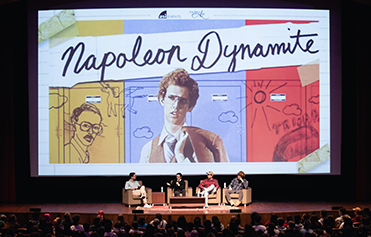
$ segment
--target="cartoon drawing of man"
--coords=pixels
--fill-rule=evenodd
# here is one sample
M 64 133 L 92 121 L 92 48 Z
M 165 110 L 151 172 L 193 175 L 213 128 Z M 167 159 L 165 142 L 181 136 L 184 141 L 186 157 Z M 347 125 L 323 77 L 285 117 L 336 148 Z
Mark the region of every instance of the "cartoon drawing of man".
M 93 143 L 97 135 L 102 134 L 103 128 L 101 124 L 102 118 L 100 111 L 94 104 L 83 103 L 80 107 L 75 108 L 72 113 L 70 120 L 74 133 L 69 143 L 65 144 L 64 150 L 65 152 L 65 163 L 90 163 L 90 155 L 88 149 Z
M 108 95 L 106 100 L 107 102 L 107 116 L 110 117 L 112 112 L 114 116 L 117 117 L 117 108 L 115 107 L 121 107 L 121 113 L 124 114 L 124 106 L 117 103 L 118 100 L 117 100 L 123 93 L 123 91 L 117 92 L 117 88 L 112 88 L 108 83 L 102 82 L 100 83 L 102 87 L 101 90 L 101 91 L 107 93 Z
M 187 112 L 191 112 L 194 107 L 199 96 L 199 92 L 198 83 L 190 77 L 186 70 L 182 69 L 176 69 L 163 77 L 159 84 L 158 99 L 161 104 L 164 108 L 164 119 L 165 123 L 161 134 L 143 146 L 141 153 L 140 163 L 171 163 L 194 162 L 230 162 L 222 140 L 217 134 L 197 127 L 193 127 L 185 125 L 185 117 Z

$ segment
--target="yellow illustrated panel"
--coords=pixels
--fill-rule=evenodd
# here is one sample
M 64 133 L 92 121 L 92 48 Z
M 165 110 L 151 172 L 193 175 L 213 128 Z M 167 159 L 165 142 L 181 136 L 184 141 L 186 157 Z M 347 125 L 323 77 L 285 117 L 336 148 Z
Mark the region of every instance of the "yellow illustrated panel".
M 79 36 L 98 36 L 113 35 L 124 34 L 124 21 L 122 20 L 105 20 L 103 21 L 77 21 L 76 23 L 78 27 L 79 31 Z
M 59 87 L 51 87 L 49 90 L 49 139 L 50 145 L 49 160 L 51 164 L 86 163 L 124 163 L 124 114 L 125 110 L 124 97 L 124 82 L 105 82 L 83 83 L 75 85 L 71 88 Z

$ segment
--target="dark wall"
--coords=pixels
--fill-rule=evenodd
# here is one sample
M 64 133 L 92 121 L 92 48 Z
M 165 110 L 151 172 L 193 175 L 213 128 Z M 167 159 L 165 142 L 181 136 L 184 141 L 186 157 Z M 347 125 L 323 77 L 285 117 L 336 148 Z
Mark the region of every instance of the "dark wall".
M 334 4 L 339 1 L 272 1 L 267 1 L 267 3 L 301 7 L 304 3 L 313 4 L 314 8 L 322 8 L 322 2 L 332 3 L 339 7 L 333 14 L 337 14 L 342 22 L 341 32 L 342 52 L 342 91 L 336 87 L 332 93 L 342 93 L 342 102 L 333 100 L 331 106 L 342 108 L 342 116 L 334 119 L 342 120 L 342 134 L 341 148 L 342 164 L 341 175 L 324 176 L 266 175 L 251 175 L 247 177 L 252 188 L 254 201 L 273 200 L 302 201 L 306 200 L 317 201 L 326 201 L 371 200 L 371 192 L 370 175 L 371 162 L 368 158 L 369 130 L 367 112 L 370 108 L 368 93 L 370 86 L 370 68 L 371 64 L 369 40 L 366 36 L 371 24 L 369 14 L 371 8 L 368 4 L 351 1 L 344 1 L 340 4 Z M 0 5 L 0 17 L 2 24 L 0 41 L 2 45 L 1 49 L 0 66 L 4 104 L 1 119 L 3 127 L 1 131 L 2 145 L 0 163 L 0 202 L 121 202 L 121 189 L 128 178 L 126 173 L 121 177 L 76 177 L 30 178 L 29 159 L 28 106 L 27 35 L 27 4 L 26 0 L 21 0 L 10 3 Z M 151 177 L 139 177 L 147 186 L 152 187 L 154 191 L 159 191 L 171 177 L 161 176 L 155 178 Z M 215 6 L 251 7 L 258 6 L 258 1 L 251 1 L 247 4 L 243 1 L 214 2 Z M 61 1 L 36 1 L 48 8 L 53 3 L 55 7 L 63 3 L 84 3 L 76 1 Z M 207 175 L 186 177 L 192 187 L 196 186 L 201 178 Z M 229 182 L 234 176 L 216 176 L 221 185 L 225 182 Z M 179 6 L 199 6 L 188 1 Z M 129 2 L 120 2 L 120 7 L 134 5 Z M 169 2 L 163 6 L 174 6 L 174 2 Z M 337 81 L 341 78 L 330 78 Z M 29 5 L 35 1 L 28 1 Z

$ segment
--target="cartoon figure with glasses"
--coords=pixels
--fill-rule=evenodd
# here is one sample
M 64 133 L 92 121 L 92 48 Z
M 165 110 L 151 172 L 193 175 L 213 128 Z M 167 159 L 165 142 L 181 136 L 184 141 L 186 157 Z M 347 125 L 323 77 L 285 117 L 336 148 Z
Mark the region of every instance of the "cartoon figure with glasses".
M 163 77 L 159 85 L 158 97 L 159 101 L 164 108 L 164 119 L 165 123 L 161 134 L 143 146 L 141 153 L 140 163 L 172 163 L 195 162 L 229 162 L 228 156 L 221 138 L 215 133 L 196 127 L 187 126 L 185 123 L 185 117 L 187 112 L 191 112 L 195 105 L 199 95 L 198 83 L 190 77 L 186 70 L 182 69 L 176 69 Z
M 83 103 L 80 107 L 75 108 L 72 113 L 71 119 L 71 123 L 74 133 L 69 143 L 65 144 L 64 151 L 65 149 L 65 157 L 69 157 L 69 160 L 65 160 L 65 163 L 90 163 L 90 155 L 88 149 L 93 143 L 95 139 L 98 135 L 102 134 L 103 128 L 101 124 L 102 118 L 100 111 L 94 104 Z

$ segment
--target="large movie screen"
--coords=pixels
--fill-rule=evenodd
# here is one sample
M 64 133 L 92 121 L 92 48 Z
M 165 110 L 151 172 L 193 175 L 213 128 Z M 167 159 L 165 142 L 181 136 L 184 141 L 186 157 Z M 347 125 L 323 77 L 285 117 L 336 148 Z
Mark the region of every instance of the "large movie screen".
M 172 175 L 177 172 L 189 175 L 203 174 L 209 169 L 218 174 L 234 174 L 242 169 L 246 174 L 305 174 L 310 173 L 331 174 L 331 163 L 335 161 L 330 158 L 330 45 L 329 10 L 265 9 L 154 8 L 150 9 L 93 9 L 43 10 L 38 13 L 38 176 L 126 175 L 132 171 L 142 175 Z

